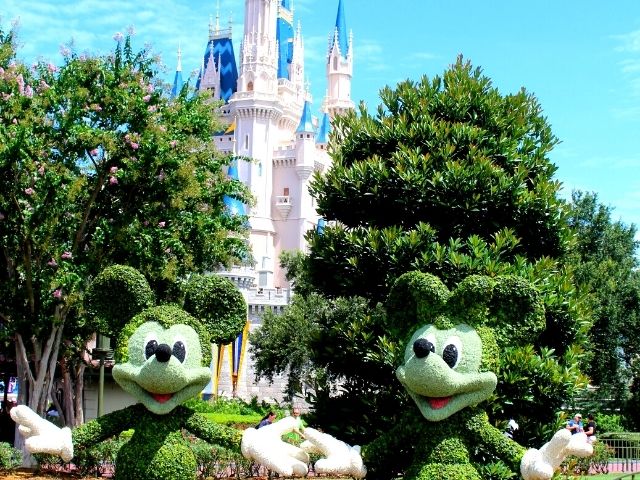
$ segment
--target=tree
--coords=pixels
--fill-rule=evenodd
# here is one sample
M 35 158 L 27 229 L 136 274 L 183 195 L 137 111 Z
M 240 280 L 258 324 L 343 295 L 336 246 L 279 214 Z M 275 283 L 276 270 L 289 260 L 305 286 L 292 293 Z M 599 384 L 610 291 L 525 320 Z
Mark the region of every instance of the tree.
M 117 45 L 113 54 L 91 57 L 67 51 L 61 68 L 41 61 L 30 69 L 16 60 L 13 32 L 0 32 L 0 180 L 0 322 L 15 342 L 21 389 L 21 401 L 42 414 L 50 397 L 54 373 L 61 349 L 81 348 L 96 326 L 83 314 L 82 299 L 84 288 L 93 276 L 109 264 L 119 263 L 133 266 L 147 276 L 159 298 L 170 299 L 177 295 L 176 283 L 193 272 L 202 273 L 246 257 L 245 219 L 225 214 L 223 198 L 225 194 L 250 203 L 248 192 L 240 182 L 228 179 L 222 170 L 232 159 L 217 153 L 210 136 L 221 129 L 208 98 L 192 94 L 187 87 L 173 100 L 157 78 L 157 63 L 149 51 L 133 52 L 130 37 L 115 36 Z M 66 405 L 66 424 L 79 423 L 74 411 Z M 66 356 L 62 367 L 74 368 L 73 356 Z M 81 378 L 83 363 L 75 363 L 76 375 Z
M 594 321 L 590 334 L 590 344 L 588 361 L 585 366 L 592 385 L 598 387 L 595 397 L 600 400 L 613 400 L 614 405 L 619 406 L 627 399 L 632 373 L 633 360 L 638 355 L 637 340 L 640 324 L 640 286 L 638 272 L 638 242 L 635 238 L 636 230 L 634 225 L 627 225 L 612 219 L 612 209 L 599 203 L 597 194 L 573 191 L 569 224 L 576 234 L 576 242 L 570 262 L 574 265 L 574 276 L 577 284 L 587 292 Z
M 502 96 L 481 71 L 460 59 L 440 77 L 402 82 L 394 89 L 387 87 L 381 91 L 382 103 L 373 115 L 361 104 L 359 110 L 337 118 L 330 146 L 333 164 L 325 175 L 315 175 L 310 187 L 320 213 L 330 224 L 322 233 L 310 232 L 305 277 L 316 291 L 331 299 L 361 297 L 367 299 L 370 313 L 357 319 L 329 315 L 321 318 L 319 341 L 312 345 L 313 362 L 341 381 L 341 396 L 317 399 L 318 420 L 328 419 L 353 431 L 352 442 L 363 443 L 385 430 L 396 418 L 406 399 L 394 377 L 394 367 L 404 346 L 374 312 L 384 300 L 395 278 L 408 271 L 417 270 L 437 274 L 450 289 L 470 274 L 515 274 L 533 281 L 542 293 L 546 310 L 546 329 L 526 347 L 510 347 L 502 356 L 500 383 L 490 408 L 494 420 L 515 417 L 531 437 L 542 436 L 541 427 L 553 418 L 554 410 L 579 387 L 587 384 L 578 367 L 589 326 L 563 260 L 569 249 L 571 233 L 566 224 L 566 204 L 558 197 L 559 183 L 552 178 L 556 168 L 547 157 L 557 141 L 535 97 L 525 91 Z

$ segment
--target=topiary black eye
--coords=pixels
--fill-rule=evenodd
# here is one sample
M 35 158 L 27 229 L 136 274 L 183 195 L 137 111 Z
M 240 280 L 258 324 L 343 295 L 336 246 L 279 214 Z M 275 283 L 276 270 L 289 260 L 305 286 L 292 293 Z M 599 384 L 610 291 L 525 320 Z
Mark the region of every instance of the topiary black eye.
M 151 340 L 146 344 L 145 351 L 145 359 L 147 359 L 154 355 L 158 346 L 158 342 L 155 340 Z
M 186 354 L 186 348 L 183 342 L 181 341 L 176 341 L 173 346 L 172 354 L 182 363 L 184 361 Z
M 450 368 L 454 368 L 457 364 L 459 355 L 458 348 L 453 344 L 448 344 L 444 349 L 442 355 L 443 360 L 445 361 Z
M 431 353 L 435 352 L 435 348 L 432 342 L 424 338 L 420 338 L 414 342 L 413 346 L 413 350 L 417 358 L 422 358 L 427 357 Z

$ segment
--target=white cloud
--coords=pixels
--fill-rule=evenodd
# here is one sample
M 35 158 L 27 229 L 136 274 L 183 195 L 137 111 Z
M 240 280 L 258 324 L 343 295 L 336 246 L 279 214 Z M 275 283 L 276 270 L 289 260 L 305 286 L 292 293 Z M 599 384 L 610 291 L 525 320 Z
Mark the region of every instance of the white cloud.
M 640 52 L 640 30 L 636 30 L 625 34 L 618 35 L 614 35 L 613 38 L 619 41 L 620 45 L 616 47 L 616 51 L 627 52 Z

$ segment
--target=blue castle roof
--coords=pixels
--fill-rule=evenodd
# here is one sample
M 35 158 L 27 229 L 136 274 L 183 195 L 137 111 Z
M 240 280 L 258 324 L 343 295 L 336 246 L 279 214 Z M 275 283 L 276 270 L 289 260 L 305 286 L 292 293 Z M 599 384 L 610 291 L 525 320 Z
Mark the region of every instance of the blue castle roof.
M 343 0 L 339 0 L 338 10 L 336 20 L 335 26 L 337 33 L 337 37 L 338 45 L 340 50 L 341 56 L 346 57 L 348 52 L 349 42 L 348 33 L 346 25 L 346 17 L 345 19 Z M 335 44 L 335 38 L 333 43 L 332 48 Z
M 183 87 L 184 83 L 181 70 L 177 70 L 174 77 L 173 85 L 171 91 L 171 97 L 174 98 L 179 94 Z
M 201 72 L 196 85 L 196 89 L 199 89 L 202 76 L 207 68 L 211 58 L 213 58 L 215 67 L 220 71 L 220 98 L 226 102 L 237 90 L 238 72 L 231 38 L 226 36 L 224 37 L 210 39 L 207 45 L 204 55 L 204 68 Z M 217 65 L 220 60 L 221 66 Z
M 315 129 L 313 125 L 313 120 L 311 112 L 311 106 L 310 101 L 306 100 L 304 105 L 302 114 L 299 125 L 296 130 L 296 133 L 309 132 L 315 132 Z
M 316 143 L 322 143 L 327 144 L 329 140 L 329 134 L 331 131 L 331 127 L 329 115 L 326 111 L 323 115 L 318 132 L 316 138 Z
M 276 34 L 278 42 L 278 78 L 290 79 L 289 68 L 288 68 L 292 61 L 293 55 L 293 42 L 294 32 L 292 23 L 281 15 L 277 17 Z M 281 6 L 289 10 L 289 2 L 283 0 Z
M 227 195 L 224 195 L 223 200 L 224 205 L 227 212 L 230 216 L 246 215 L 246 209 L 244 203 L 237 199 Z M 235 180 L 239 180 L 239 177 L 237 165 L 235 162 L 229 166 L 227 174 L 229 178 Z

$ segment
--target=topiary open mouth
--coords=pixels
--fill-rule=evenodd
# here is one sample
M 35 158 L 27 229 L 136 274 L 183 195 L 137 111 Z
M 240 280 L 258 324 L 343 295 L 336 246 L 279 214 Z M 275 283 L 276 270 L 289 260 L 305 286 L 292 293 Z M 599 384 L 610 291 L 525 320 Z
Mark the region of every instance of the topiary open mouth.
M 445 397 L 425 397 L 426 400 L 429 404 L 432 409 L 437 410 L 445 407 L 450 402 L 453 397 L 452 396 L 449 396 Z
M 168 401 L 173 397 L 173 393 L 165 394 L 156 394 L 150 393 L 151 397 L 156 401 L 159 403 L 164 403 Z

